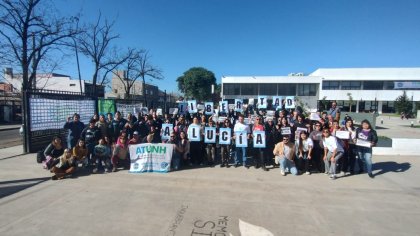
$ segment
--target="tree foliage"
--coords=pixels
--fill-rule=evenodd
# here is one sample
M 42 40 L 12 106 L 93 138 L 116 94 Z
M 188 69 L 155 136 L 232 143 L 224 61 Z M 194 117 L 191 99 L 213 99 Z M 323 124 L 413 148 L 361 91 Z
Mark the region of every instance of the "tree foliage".
M 398 113 L 402 113 L 403 112 L 406 114 L 410 114 L 412 111 L 412 102 L 409 98 L 406 93 L 406 91 L 404 91 L 403 94 L 398 97 L 397 98 L 395 101 L 395 107 Z
M 177 78 L 178 87 L 180 91 L 184 93 L 186 97 L 191 97 L 201 101 L 207 100 L 212 98 L 211 91 L 211 85 L 216 83 L 216 79 L 214 73 L 204 68 L 200 67 L 194 67 L 183 73 L 183 75 Z

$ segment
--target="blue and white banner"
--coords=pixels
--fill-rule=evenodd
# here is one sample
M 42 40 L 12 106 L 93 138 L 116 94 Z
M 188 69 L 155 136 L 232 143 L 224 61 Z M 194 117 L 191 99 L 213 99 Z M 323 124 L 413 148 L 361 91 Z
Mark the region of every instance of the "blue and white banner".
M 242 113 L 243 111 L 243 100 L 241 99 L 235 99 L 235 105 L 234 103 L 235 107 L 234 110 L 235 112 L 239 112 Z
M 224 113 L 226 113 L 227 115 L 228 111 L 228 101 L 219 101 L 219 112 Z
M 188 127 L 188 132 L 187 130 L 188 139 L 193 142 L 200 141 L 201 141 L 200 137 L 201 137 L 200 131 L 201 127 L 199 125 L 195 125 L 193 124 Z
M 197 113 L 198 109 L 197 111 L 197 104 L 196 100 L 189 100 L 188 103 L 188 109 L 189 113 L 193 113 L 191 114 Z
M 239 132 L 235 132 L 235 143 L 236 147 L 248 147 L 248 143 L 247 138 L 248 135 L 246 131 L 237 131 Z
M 267 107 L 267 96 L 258 96 L 258 108 L 266 109 Z
M 253 146 L 256 148 L 265 148 L 266 146 L 265 131 L 254 131 L 253 134 Z
M 283 102 L 282 104 L 283 97 L 281 96 L 273 96 L 273 103 L 272 101 L 273 107 L 277 110 L 281 110 L 282 108 Z
M 288 109 L 294 109 L 295 107 L 295 97 L 293 96 L 288 96 L 287 98 L 286 96 L 286 101 L 285 108 Z
M 216 127 L 205 127 L 204 134 L 204 142 L 207 143 L 216 143 Z
M 220 128 L 219 131 L 219 144 L 226 145 L 230 145 L 231 143 L 231 128 Z
M 145 144 L 129 145 L 130 157 L 130 173 L 135 173 L 154 172 L 167 173 L 170 169 L 170 165 L 173 152 L 173 144 L 159 144 L 143 143 Z
M 214 106 L 213 102 L 205 102 L 204 105 L 204 111 L 206 115 L 213 115 L 214 113 Z
M 161 135 L 162 140 L 166 140 L 170 139 L 170 135 L 173 131 L 173 124 L 162 124 Z

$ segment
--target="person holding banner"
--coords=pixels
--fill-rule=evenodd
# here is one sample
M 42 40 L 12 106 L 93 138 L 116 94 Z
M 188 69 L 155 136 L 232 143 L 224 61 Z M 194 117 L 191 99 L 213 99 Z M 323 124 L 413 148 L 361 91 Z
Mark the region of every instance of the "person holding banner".
M 275 156 L 276 163 L 280 164 L 280 167 L 281 175 L 284 176 L 286 175 L 286 169 L 288 169 L 292 175 L 297 175 L 298 173 L 297 169 L 294 162 L 295 149 L 295 145 L 294 144 L 290 142 L 290 138 L 289 137 L 285 135 L 282 142 L 277 143 L 273 151 L 273 153 Z
M 250 130 L 249 126 L 244 123 L 244 117 L 242 114 L 238 114 L 238 119 L 234 127 L 235 136 L 234 134 L 233 138 L 237 140 L 238 139 L 243 138 L 246 140 L 242 143 L 244 143 L 245 147 L 238 147 L 238 145 L 236 145 L 235 152 L 236 150 L 235 157 L 235 168 L 242 164 L 245 168 L 249 168 L 249 167 L 246 162 L 247 161 L 246 152 L 246 148 L 250 132 Z M 245 137 L 240 136 L 242 137 L 237 136 L 237 132 L 241 132 L 245 133 Z M 240 160 L 240 157 L 242 157 L 242 160 Z
M 266 167 L 267 162 L 266 160 L 264 150 L 265 152 L 265 148 L 261 147 L 256 147 L 256 145 L 254 142 L 254 154 L 255 168 L 259 168 L 261 166 L 263 171 L 268 171 L 268 169 Z M 255 131 L 265 131 L 264 126 L 262 120 L 264 118 L 260 117 L 256 117 L 255 122 L 255 123 L 252 128 L 252 132 L 253 132 L 252 136 L 254 139 Z M 265 139 L 266 139 L 266 137 L 262 137 Z
M 233 126 L 231 124 L 230 119 L 225 119 L 222 126 L 219 130 L 219 142 L 220 146 L 221 162 L 221 166 L 219 167 L 225 167 L 229 168 L 229 159 L 232 147 L 231 142 L 232 135 L 231 131 Z
M 209 117 L 209 119 L 208 124 L 206 124 L 204 129 L 205 143 L 205 147 L 208 165 L 213 167 L 215 163 L 216 151 L 216 138 L 217 128 L 213 120 L 213 117 Z
M 343 148 L 337 140 L 336 137 L 332 136 L 330 130 L 328 129 L 324 129 L 323 132 L 324 157 L 323 158 L 325 166 L 325 174 L 330 174 L 330 179 L 335 180 L 336 178 L 336 171 L 337 163 L 344 153 L 344 149 Z
M 284 136 L 285 136 L 290 138 L 290 142 L 294 142 L 294 136 L 295 138 L 294 130 L 290 124 L 289 125 L 288 120 L 286 117 L 282 117 L 284 118 L 281 118 L 281 121 L 278 132 L 281 134 L 281 141 Z
M 199 165 L 203 165 L 202 148 L 201 142 L 202 130 L 197 117 L 193 117 L 193 123 L 189 126 L 187 131 L 188 135 L 188 138 L 190 142 L 190 158 L 192 162 L 193 163 Z
M 180 163 L 183 153 L 184 149 L 181 144 L 180 139 L 179 141 L 173 131 L 170 134 L 170 139 L 168 140 L 164 140 L 163 143 L 169 144 L 173 144 L 173 150 L 171 162 L 171 169 L 175 170 L 175 171 L 179 169 L 180 167 Z M 185 137 L 185 132 L 184 135 Z
M 366 170 L 370 178 L 374 178 L 374 175 L 372 173 L 372 147 L 375 146 L 378 140 L 377 133 L 372 127 L 368 120 L 363 120 L 360 127 L 356 130 L 356 137 L 355 141 L 357 148 L 358 154 L 359 160 L 358 158 L 360 173 L 363 173 L 363 169 Z
M 347 141 L 347 148 L 345 151 L 345 159 L 347 160 L 343 162 L 343 170 L 347 172 L 348 171 L 350 171 L 350 174 L 354 174 L 354 170 L 356 159 L 356 151 L 357 153 L 356 146 L 354 140 L 356 137 L 356 129 L 354 126 L 352 118 L 348 118 L 345 122 L 345 126 L 340 130 L 344 131 L 348 131 L 349 133 L 349 138 Z

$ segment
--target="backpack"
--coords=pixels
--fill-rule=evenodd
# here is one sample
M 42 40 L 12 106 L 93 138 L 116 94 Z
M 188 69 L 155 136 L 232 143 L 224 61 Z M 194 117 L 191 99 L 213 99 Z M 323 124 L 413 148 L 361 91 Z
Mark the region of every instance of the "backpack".
M 39 150 L 41 151 L 38 151 L 36 155 L 36 159 L 37 163 L 42 163 L 46 159 L 44 155 L 44 150 Z

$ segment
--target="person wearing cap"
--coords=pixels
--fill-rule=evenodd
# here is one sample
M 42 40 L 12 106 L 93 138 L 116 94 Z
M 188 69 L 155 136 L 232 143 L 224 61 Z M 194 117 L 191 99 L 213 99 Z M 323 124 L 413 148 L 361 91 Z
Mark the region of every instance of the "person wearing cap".
M 81 135 L 82 132 L 85 127 L 84 122 L 83 124 L 80 120 L 80 115 L 74 112 L 73 119 L 71 122 L 71 117 L 68 117 L 66 122 L 63 127 L 64 129 L 68 129 L 69 130 L 67 142 L 67 148 L 71 149 L 75 146 L 76 146 L 77 141 L 80 139 Z
M 139 133 L 138 131 L 134 131 L 133 133 L 133 137 L 130 139 L 128 143 L 129 145 L 134 144 L 139 144 L 141 140 L 140 139 Z

